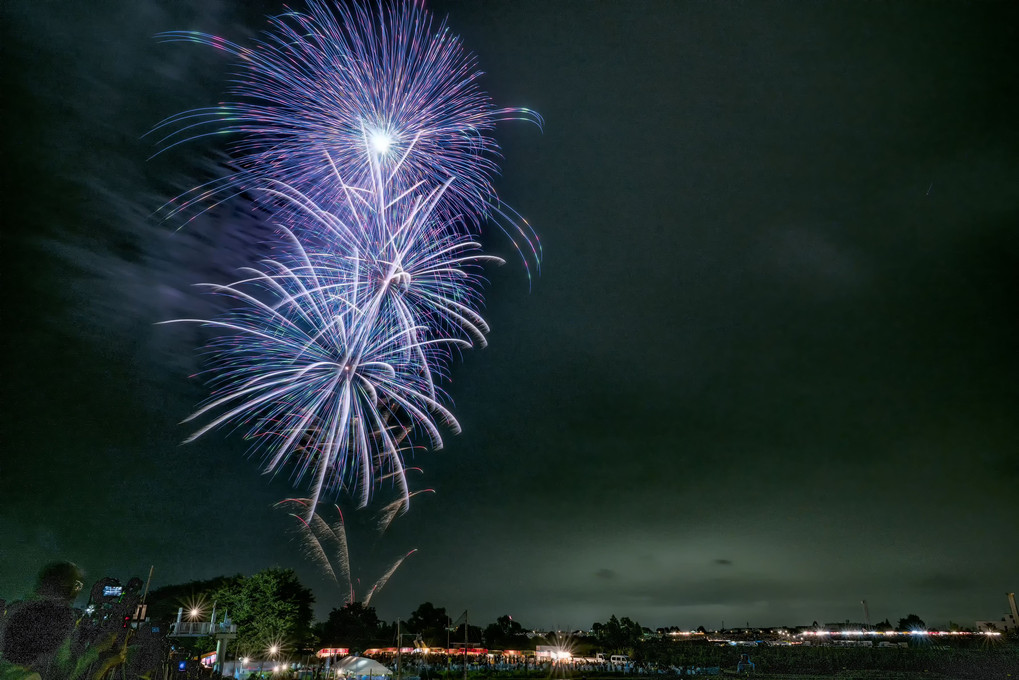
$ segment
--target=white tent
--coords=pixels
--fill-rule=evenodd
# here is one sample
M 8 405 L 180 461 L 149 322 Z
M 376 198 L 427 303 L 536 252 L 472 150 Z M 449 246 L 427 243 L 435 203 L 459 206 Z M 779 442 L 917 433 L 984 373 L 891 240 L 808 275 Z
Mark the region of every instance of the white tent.
M 361 678 L 385 678 L 393 675 L 393 671 L 380 663 L 368 658 L 353 656 L 348 656 L 341 659 L 334 664 L 333 668 L 338 675 Z

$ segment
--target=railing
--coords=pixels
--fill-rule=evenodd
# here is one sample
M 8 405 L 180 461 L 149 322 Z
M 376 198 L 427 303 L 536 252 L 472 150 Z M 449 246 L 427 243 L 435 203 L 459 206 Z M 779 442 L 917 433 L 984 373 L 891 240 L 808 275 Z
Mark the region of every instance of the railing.
M 170 636 L 199 636 L 225 634 L 236 634 L 237 630 L 236 624 L 230 623 L 214 623 L 206 621 L 182 621 L 171 624 Z

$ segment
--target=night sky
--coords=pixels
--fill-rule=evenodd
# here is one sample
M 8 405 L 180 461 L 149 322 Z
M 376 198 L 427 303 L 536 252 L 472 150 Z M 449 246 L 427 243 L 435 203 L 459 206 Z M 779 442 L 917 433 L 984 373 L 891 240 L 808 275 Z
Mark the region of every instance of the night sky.
M 916 613 L 933 625 L 1000 617 L 1019 582 L 1019 14 L 1009 3 L 558 2 L 494 0 L 431 4 L 477 55 L 495 104 L 537 109 L 547 124 L 505 123 L 496 132 L 504 153 L 498 192 L 533 223 L 545 246 L 542 273 L 531 284 L 507 240 L 494 230 L 485 246 L 509 261 L 488 271 L 489 348 L 467 351 L 447 387 L 464 430 L 441 451 L 416 453 L 414 488 L 431 488 L 381 537 L 372 531 L 371 514 L 347 508 L 353 569 L 369 583 L 396 557 L 417 548 L 373 602 L 383 619 L 405 618 L 424 600 L 486 623 L 507 612 L 527 627 L 585 628 L 616 613 L 650 626 L 790 625 L 862 619 L 865 598 L 874 621 Z M 154 575 L 153 587 L 276 566 L 293 567 L 317 595 L 320 617 L 343 598 L 302 555 L 294 520 L 272 504 L 307 490 L 261 475 L 240 437 L 224 429 L 182 447 L 191 430 L 179 424 L 207 394 L 199 379 L 201 329 L 154 322 L 215 311 L 193 283 L 228 280 L 257 254 L 258 229 L 239 206 L 207 215 L 182 230 L 151 215 L 164 200 L 215 174 L 224 139 L 198 141 L 149 160 L 157 146 L 144 134 L 167 115 L 224 100 L 229 62 L 210 47 L 155 42 L 159 30 L 200 29 L 247 44 L 279 5 L 272 2 L 98 0 L 0 3 L 3 75 L 2 450 L 0 473 L 0 597 L 23 597 L 44 562 L 70 558 L 96 578 Z

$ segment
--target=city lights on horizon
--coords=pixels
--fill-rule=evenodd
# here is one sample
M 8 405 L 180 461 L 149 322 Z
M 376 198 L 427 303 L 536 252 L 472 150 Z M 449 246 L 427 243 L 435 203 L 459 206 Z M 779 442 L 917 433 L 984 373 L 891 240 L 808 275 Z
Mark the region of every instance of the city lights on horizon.
M 777 634 L 798 637 L 803 636 L 824 637 L 839 636 L 846 637 L 877 636 L 1001 636 L 1003 632 L 986 630 L 982 631 L 952 631 L 922 630 L 898 631 L 864 630 L 853 630 L 836 631 L 824 630 L 808 630 L 793 634 L 785 630 L 778 630 Z M 673 631 L 668 633 L 669 636 L 704 636 L 710 633 L 695 631 Z M 723 631 L 712 631 L 716 633 Z
M 908 635 L 915 636 L 971 636 L 975 635 L 990 636 L 1001 636 L 1001 631 L 935 631 L 918 629 L 909 631 L 884 631 L 872 630 L 868 631 L 862 630 L 834 631 L 821 630 L 811 631 L 804 631 L 796 635 L 821 637 L 828 636 L 864 636 L 871 635 L 894 636 Z

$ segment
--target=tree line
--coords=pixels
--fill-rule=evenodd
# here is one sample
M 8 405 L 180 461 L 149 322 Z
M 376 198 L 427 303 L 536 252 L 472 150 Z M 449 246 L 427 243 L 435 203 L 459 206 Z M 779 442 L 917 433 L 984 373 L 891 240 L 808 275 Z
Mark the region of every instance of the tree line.
M 180 608 L 186 620 L 194 607 L 196 617 L 208 620 L 214 605 L 218 622 L 225 614 L 237 627 L 238 635 L 233 647 L 239 655 L 260 656 L 273 647 L 297 654 L 324 647 L 348 647 L 353 652 L 372 648 L 397 646 L 398 630 L 404 646 L 412 645 L 445 648 L 467 640 L 469 644 L 494 649 L 534 650 L 536 645 L 551 642 L 530 636 L 524 626 L 507 614 L 484 626 L 470 624 L 462 614 L 428 602 L 421 603 L 406 620 L 387 622 L 379 618 L 375 608 L 356 601 L 332 609 L 324 621 L 313 621 L 314 593 L 300 583 L 293 569 L 268 568 L 249 576 L 238 575 L 163 587 L 151 592 L 148 599 L 150 619 L 166 624 L 176 619 Z M 602 651 L 628 653 L 650 632 L 631 619 L 612 616 L 608 621 L 593 623 L 590 636 L 570 641 L 576 649 L 597 648 Z M 197 653 L 214 649 L 214 641 L 210 638 L 193 641 L 192 646 Z
M 462 614 L 428 602 L 421 603 L 406 620 L 388 622 L 381 620 L 374 608 L 356 600 L 332 609 L 324 621 L 314 622 L 314 592 L 301 584 L 293 570 L 273 567 L 248 576 L 239 575 L 164 587 L 149 593 L 149 614 L 152 620 L 167 624 L 176 617 L 179 607 L 189 608 L 196 604 L 204 608 L 199 617 L 207 621 L 214 604 L 219 622 L 225 614 L 238 626 L 238 637 L 231 647 L 239 655 L 259 657 L 275 646 L 281 655 L 305 654 L 323 647 L 347 647 L 354 653 L 373 648 L 388 647 L 401 646 L 450 647 L 468 640 L 469 645 L 499 650 L 534 650 L 537 644 L 553 644 L 557 641 L 531 635 L 523 625 L 506 614 L 483 626 L 469 624 Z M 665 638 L 625 616 L 619 619 L 614 615 L 604 622 L 594 622 L 587 633 L 569 635 L 574 655 L 593 656 L 595 651 L 626 654 L 637 660 L 665 663 L 674 653 Z M 887 619 L 876 625 L 874 629 L 908 631 L 926 628 L 920 616 L 911 613 L 893 626 Z M 195 652 L 209 651 L 216 645 L 210 637 L 188 643 Z

